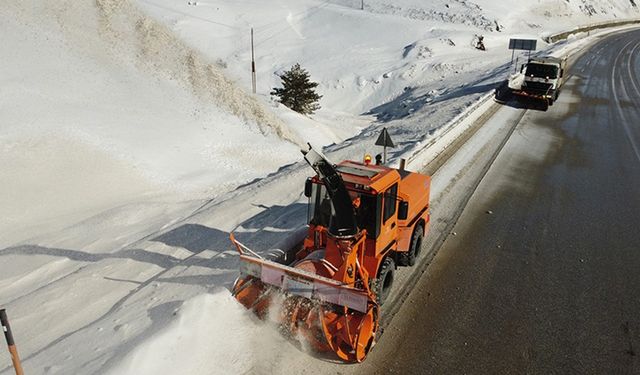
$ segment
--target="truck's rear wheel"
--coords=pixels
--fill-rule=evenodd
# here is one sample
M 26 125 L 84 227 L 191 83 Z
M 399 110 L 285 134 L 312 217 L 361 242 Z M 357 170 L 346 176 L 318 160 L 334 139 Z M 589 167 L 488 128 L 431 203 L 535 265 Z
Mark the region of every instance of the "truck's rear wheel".
M 407 254 L 407 265 L 411 266 L 415 265 L 417 259 L 421 251 L 423 235 L 423 229 L 421 225 L 417 225 L 414 230 L 412 237 L 411 245 L 409 250 Z
M 373 290 L 376 295 L 378 304 L 381 306 L 387 298 L 393 285 L 395 268 L 395 264 L 394 260 L 390 257 L 386 257 L 381 265 L 379 273 L 377 278 L 373 280 Z

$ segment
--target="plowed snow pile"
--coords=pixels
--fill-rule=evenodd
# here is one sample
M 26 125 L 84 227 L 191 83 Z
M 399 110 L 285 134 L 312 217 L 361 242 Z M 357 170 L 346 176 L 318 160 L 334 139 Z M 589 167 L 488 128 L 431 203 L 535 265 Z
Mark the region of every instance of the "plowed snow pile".
M 257 322 L 255 318 L 232 298 L 226 289 L 211 294 L 198 296 L 184 303 L 176 314 L 176 319 L 160 333 L 152 337 L 126 356 L 121 364 L 109 371 L 108 375 L 203 374 L 215 368 L 218 374 L 269 373 L 278 372 L 277 359 L 288 353 L 292 356 L 301 354 L 271 327 Z

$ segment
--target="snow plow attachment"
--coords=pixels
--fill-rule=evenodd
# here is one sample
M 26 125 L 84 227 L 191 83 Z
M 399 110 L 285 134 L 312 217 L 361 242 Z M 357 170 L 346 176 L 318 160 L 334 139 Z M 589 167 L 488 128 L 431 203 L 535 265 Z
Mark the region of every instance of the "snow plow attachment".
M 307 233 L 300 247 L 287 249 L 285 259 L 295 259 L 284 264 L 264 259 L 231 236 L 231 240 L 240 254 L 240 275 L 233 288 L 233 294 L 240 303 L 261 317 L 276 321 L 295 338 L 304 338 L 316 351 L 333 352 L 345 362 L 362 362 L 375 344 L 380 323 L 380 307 L 392 290 L 396 265 L 413 265 L 420 250 L 422 238 L 429 223 L 429 203 L 430 177 L 401 168 L 397 169 L 382 165 L 370 165 L 371 158 L 366 156 L 362 162 L 347 160 L 335 165 L 309 145 L 309 149 L 301 151 L 305 160 L 317 174 L 305 180 L 304 195 L 309 199 Z
M 271 307 L 277 312 L 279 323 L 292 337 L 303 338 L 317 352 L 333 352 L 341 359 L 348 362 L 362 362 L 374 345 L 379 325 L 379 307 L 368 285 L 368 277 L 365 270 L 359 267 L 356 248 L 364 245 L 364 237 L 339 241 L 339 246 L 347 258 L 342 267 L 337 268 L 323 258 L 321 254 L 312 253 L 288 266 L 264 259 L 236 240 L 231 233 L 230 238 L 240 254 L 241 265 L 240 274 L 233 287 L 233 294 L 238 301 L 248 309 L 252 310 L 261 318 L 266 318 Z M 358 273 L 358 282 L 349 284 L 339 280 L 349 273 L 354 280 Z

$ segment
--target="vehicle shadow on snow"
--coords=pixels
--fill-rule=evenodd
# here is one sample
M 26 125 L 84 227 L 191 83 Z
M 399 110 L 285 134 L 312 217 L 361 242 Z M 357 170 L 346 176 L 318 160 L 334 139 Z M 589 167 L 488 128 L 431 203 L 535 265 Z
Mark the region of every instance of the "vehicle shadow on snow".
M 171 248 L 183 248 L 190 253 L 182 255 L 178 250 L 163 254 L 159 252 L 140 248 L 126 248 L 110 253 L 95 253 L 79 250 L 48 247 L 37 245 L 20 245 L 0 250 L 0 256 L 9 255 L 45 255 L 69 259 L 77 262 L 94 263 L 110 259 L 122 259 L 151 264 L 160 267 L 165 271 L 177 266 L 188 267 L 194 266 L 211 269 L 216 272 L 212 274 L 190 276 L 160 277 L 154 281 L 171 282 L 198 285 L 214 288 L 222 286 L 230 288 L 239 267 L 238 253 L 230 240 L 228 232 L 198 224 L 189 223 L 181 225 L 147 241 L 161 243 Z M 307 204 L 295 203 L 287 206 L 261 206 L 264 210 L 239 225 L 234 231 L 235 238 L 262 256 L 277 260 L 283 253 L 273 249 L 287 250 L 301 241 L 300 233 L 304 227 L 299 224 L 306 222 Z M 138 281 L 112 278 L 105 275 L 104 279 L 142 284 Z M 202 253 L 208 250 L 207 254 Z
M 486 83 L 468 86 L 461 86 L 451 90 L 447 90 L 443 93 L 436 95 L 429 93 L 421 93 L 425 90 L 420 87 L 412 87 L 406 88 L 404 92 L 393 100 L 389 102 L 373 108 L 364 114 L 367 115 L 372 115 L 376 117 L 377 121 L 385 123 L 405 118 L 418 111 L 424 107 L 430 105 L 436 105 L 443 102 L 466 96 L 488 92 L 495 88 L 496 84 L 494 82 Z
M 152 277 L 143 281 L 132 279 L 120 278 L 103 275 L 103 279 L 111 281 L 131 283 L 143 286 L 153 281 L 158 282 L 178 283 L 204 286 L 213 289 L 220 286 L 230 289 L 238 268 L 237 252 L 226 251 L 218 254 L 211 258 L 203 258 L 195 256 L 201 252 L 196 252 L 186 257 L 182 258 L 171 255 L 158 253 L 141 249 L 127 249 L 112 253 L 92 253 L 76 250 L 46 247 L 35 245 L 21 245 L 0 250 L 0 256 L 11 255 L 43 255 L 62 258 L 84 263 L 97 263 L 107 260 L 119 259 L 139 262 L 157 266 L 161 268 L 156 275 L 163 274 L 175 267 L 179 266 L 187 268 L 194 266 L 209 268 L 212 272 L 191 276 L 177 276 L 173 277 L 163 276 Z
M 0 250 L 0 256 L 5 255 L 46 255 L 64 258 L 80 262 L 95 263 L 107 259 L 128 259 L 156 265 L 163 268 L 168 268 L 178 263 L 179 259 L 169 255 L 160 254 L 138 249 L 131 249 L 123 250 L 113 253 L 93 253 L 76 250 L 55 248 L 45 247 L 37 245 L 21 245 L 19 246 L 11 247 Z
M 378 122 L 386 123 L 396 120 L 405 118 L 428 106 L 432 106 L 463 97 L 476 95 L 489 92 L 496 88 L 499 85 L 509 69 L 508 65 L 503 65 L 493 70 L 481 79 L 475 81 L 470 83 L 453 88 L 443 90 L 433 90 L 426 92 L 426 87 L 407 87 L 403 93 L 390 101 L 373 108 L 363 115 L 374 115 Z
M 48 247 L 37 245 L 22 245 L 10 247 L 0 250 L 0 257 L 13 255 L 58 257 L 85 263 L 98 263 L 105 260 L 120 259 L 131 260 L 157 266 L 161 268 L 155 275 L 143 281 L 123 279 L 102 275 L 105 280 L 138 284 L 130 292 L 115 302 L 109 310 L 94 320 L 57 338 L 24 358 L 28 360 L 77 333 L 104 320 L 118 311 L 132 296 L 153 283 L 174 283 L 200 286 L 211 292 L 222 287 L 230 289 L 239 271 L 239 259 L 237 251 L 230 241 L 228 232 L 198 224 L 183 224 L 147 241 L 162 243 L 170 247 L 177 247 L 188 250 L 189 254 L 183 257 L 137 248 L 127 248 L 111 253 L 93 253 L 86 251 Z M 283 254 L 272 249 L 296 245 L 301 241 L 300 234 L 306 232 L 306 225 L 299 225 L 306 222 L 306 204 L 296 203 L 286 206 L 263 206 L 264 210 L 239 225 L 235 232 L 236 238 L 264 257 L 275 259 Z M 148 313 L 154 323 L 142 333 L 127 344 L 129 348 L 160 329 L 164 325 L 155 323 L 169 320 L 174 311 L 182 302 L 179 298 L 175 301 L 148 309 Z M 172 275 L 173 271 L 178 265 L 181 273 L 193 266 L 199 267 L 198 274 Z M 208 268 L 212 272 L 202 272 Z M 3 301 L 9 304 L 13 301 Z M 212 252 L 203 254 L 207 250 Z M 182 254 L 177 251 L 173 254 Z M 108 363 L 103 368 L 109 367 Z
M 206 250 L 218 250 L 222 248 L 221 245 L 225 240 L 229 242 L 229 232 L 223 231 L 198 224 L 183 224 L 183 225 L 157 236 L 149 241 L 162 243 L 170 247 L 179 247 L 187 250 L 194 254 L 200 253 Z
M 274 205 L 275 206 L 253 205 L 264 210 L 241 223 L 233 231 L 234 235 L 237 240 L 262 256 L 272 257 L 273 250 L 287 250 L 302 240 L 298 237 L 294 238 L 297 232 L 301 232 L 306 227 L 307 215 L 307 205 L 302 203 L 295 203 L 286 206 Z M 230 253 L 237 254 L 235 247 L 231 242 L 229 232 L 207 227 L 200 224 L 183 224 L 150 240 L 151 241 L 160 242 L 168 246 L 184 248 L 195 254 L 210 250 L 224 254 Z M 203 258 L 187 264 L 220 268 L 227 268 L 227 262 L 210 261 Z

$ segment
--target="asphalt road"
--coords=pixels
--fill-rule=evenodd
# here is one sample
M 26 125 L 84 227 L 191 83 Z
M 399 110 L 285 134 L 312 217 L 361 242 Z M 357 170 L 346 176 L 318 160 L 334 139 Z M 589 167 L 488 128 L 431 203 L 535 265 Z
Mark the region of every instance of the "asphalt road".
M 548 112 L 528 111 L 476 190 L 452 232 L 386 329 L 383 337 L 365 362 L 356 368 L 362 373 L 445 374 L 640 374 L 640 30 L 611 36 L 596 44 L 573 64 L 570 79 L 556 104 Z

